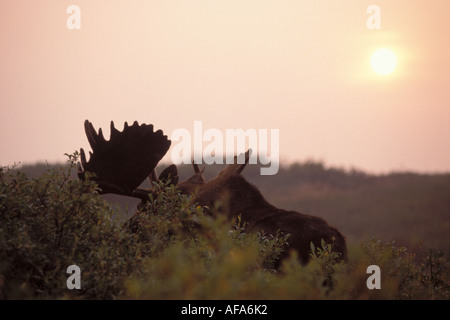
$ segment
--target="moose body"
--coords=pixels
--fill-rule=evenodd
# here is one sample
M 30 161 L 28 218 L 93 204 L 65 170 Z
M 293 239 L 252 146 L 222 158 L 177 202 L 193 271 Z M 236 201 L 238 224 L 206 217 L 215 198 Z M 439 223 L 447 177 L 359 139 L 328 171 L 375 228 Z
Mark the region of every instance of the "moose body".
M 209 208 L 212 214 L 217 213 L 227 214 L 231 218 L 241 215 L 241 220 L 247 224 L 246 230 L 250 232 L 263 232 L 267 234 L 275 235 L 279 232 L 290 235 L 288 240 L 289 248 L 296 251 L 302 263 L 306 264 L 310 260 L 311 241 L 315 247 L 320 247 L 322 240 L 333 245 L 333 250 L 340 253 L 342 259 L 346 259 L 347 250 L 345 237 L 335 228 L 331 226 L 322 218 L 277 208 L 268 202 L 257 188 L 249 182 L 240 174 L 248 162 L 249 153 L 246 152 L 246 163 L 229 165 L 214 178 L 208 182 L 202 177 L 202 172 L 194 165 L 195 175 L 189 179 L 179 183 L 180 188 L 184 193 L 195 192 L 194 201 Z M 284 250 L 281 259 L 289 255 L 289 250 Z
M 242 220 L 248 224 L 246 229 L 250 232 L 255 232 L 262 231 L 268 234 L 275 235 L 280 231 L 285 234 L 291 235 L 288 237 L 289 248 L 296 250 L 302 263 L 307 263 L 310 257 L 310 243 L 312 242 L 316 247 L 320 247 L 322 238 L 327 243 L 334 243 L 334 250 L 342 254 L 342 258 L 346 258 L 346 243 L 345 239 L 337 229 L 328 225 L 326 221 L 318 217 L 277 208 L 266 201 L 258 189 L 239 174 L 234 174 L 225 178 L 212 180 L 206 184 L 199 191 L 194 200 L 200 204 L 212 208 L 218 203 L 223 207 L 225 213 L 231 215 L 230 218 L 240 215 Z M 284 250 L 282 258 L 289 254 L 289 250 Z
M 347 254 L 345 237 L 335 228 L 329 225 L 323 219 L 309 215 L 277 208 L 266 201 L 261 192 L 241 175 L 242 171 L 249 162 L 250 152 L 245 153 L 245 161 L 242 165 L 237 163 L 237 156 L 234 164 L 227 165 L 216 177 L 207 182 L 197 164 L 193 164 L 195 174 L 187 180 L 178 183 L 177 167 L 173 165 L 166 168 L 157 179 L 155 166 L 169 149 L 170 141 L 159 130 L 155 132 L 152 125 L 139 125 L 136 121 L 131 127 L 126 124 L 123 132 L 117 131 L 111 121 L 111 138 L 109 142 L 104 139 L 101 130 L 97 133 L 90 122 L 85 121 L 85 131 L 94 153 L 88 163 L 83 150 L 81 150 L 81 162 L 78 172 L 80 179 L 84 179 L 86 170 L 95 173 L 94 178 L 99 185 L 100 193 L 113 193 L 140 198 L 142 202 L 148 201 L 148 195 L 152 191 L 139 188 L 140 183 L 147 177 L 151 180 L 169 179 L 175 185 L 185 194 L 194 194 L 194 201 L 203 206 L 208 207 L 211 214 L 226 214 L 231 218 L 235 218 L 240 215 L 242 221 L 246 223 L 246 230 L 250 232 L 262 231 L 267 234 L 275 235 L 279 232 L 290 235 L 288 241 L 289 249 L 297 251 L 300 260 L 304 265 L 309 261 L 311 244 L 320 248 L 322 240 L 333 245 L 333 250 L 340 253 L 342 259 L 346 259 Z M 281 259 L 288 255 L 289 251 L 285 250 Z

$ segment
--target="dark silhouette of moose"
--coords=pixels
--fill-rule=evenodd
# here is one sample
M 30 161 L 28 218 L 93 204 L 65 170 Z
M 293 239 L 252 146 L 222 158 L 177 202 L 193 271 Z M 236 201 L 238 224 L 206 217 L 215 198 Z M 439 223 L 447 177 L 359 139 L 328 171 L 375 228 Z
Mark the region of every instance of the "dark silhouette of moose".
M 193 164 L 195 175 L 177 185 L 184 192 L 195 192 L 194 201 L 209 208 L 214 208 L 213 212 L 217 211 L 230 215 L 230 219 L 240 215 L 242 220 L 247 223 L 246 230 L 250 232 L 264 231 L 266 233 L 274 235 L 279 231 L 290 235 L 288 241 L 290 249 L 296 250 L 302 263 L 306 264 L 310 260 L 311 242 L 317 247 L 321 247 L 322 239 L 333 246 L 333 250 L 341 254 L 341 259 L 347 259 L 346 238 L 335 228 L 328 225 L 326 221 L 318 217 L 277 208 L 267 202 L 259 190 L 240 174 L 248 163 L 250 154 L 248 151 L 245 155 L 245 163 L 228 165 L 214 178 L 207 182 L 203 176 L 203 171 L 199 170 L 198 165 Z M 288 255 L 289 251 L 283 253 L 282 258 Z M 175 176 L 176 172 L 170 173 Z
M 111 121 L 111 141 L 106 141 L 103 137 L 101 128 L 97 134 L 91 123 L 86 120 L 85 129 L 88 140 L 93 150 L 87 163 L 83 149 L 81 149 L 81 164 L 79 168 L 79 178 L 84 179 L 86 170 L 95 173 L 94 179 L 98 184 L 101 193 L 113 193 L 136 197 L 148 202 L 148 195 L 152 189 L 142 189 L 138 187 L 147 177 L 150 181 L 169 179 L 185 194 L 194 194 L 194 201 L 208 208 L 210 214 L 227 214 L 231 218 L 236 218 L 239 214 L 243 222 L 247 223 L 246 230 L 250 232 L 263 231 L 268 234 L 276 235 L 278 231 L 290 235 L 288 241 L 290 250 L 296 250 L 300 260 L 304 265 L 310 260 L 311 243 L 320 248 L 322 240 L 333 245 L 333 250 L 341 254 L 341 259 L 347 259 L 346 238 L 335 228 L 327 224 L 326 220 L 309 215 L 277 208 L 266 201 L 260 191 L 240 174 L 249 162 L 250 151 L 245 154 L 245 163 L 241 164 L 236 163 L 228 165 L 214 178 L 207 182 L 203 175 L 204 167 L 201 171 L 198 165 L 193 163 L 194 175 L 188 179 L 178 183 L 177 167 L 173 165 L 168 166 L 157 179 L 155 167 L 170 147 L 170 142 L 160 129 L 154 133 L 152 125 L 139 125 L 136 121 L 131 127 L 126 124 L 123 132 L 117 131 Z M 290 254 L 286 249 L 281 258 Z
M 167 152 L 171 144 L 170 140 L 165 136 L 161 130 L 154 131 L 153 125 L 140 124 L 136 120 L 131 127 L 126 121 L 122 133 L 116 129 L 112 120 L 110 127 L 110 140 L 105 140 L 101 127 L 97 133 L 90 121 L 86 120 L 84 124 L 86 136 L 92 149 L 89 161 L 86 161 L 86 156 L 84 150 L 80 149 L 80 157 L 81 163 L 78 163 L 78 177 L 83 181 L 86 177 L 86 171 L 95 174 L 92 178 L 98 185 L 100 195 L 110 193 L 138 198 L 144 201 L 148 201 L 148 195 L 151 189 L 144 189 L 139 187 L 146 178 L 152 181 L 159 179 L 167 179 L 169 174 L 177 167 L 173 165 L 162 172 L 160 176 L 156 178 L 156 167 L 158 163 Z M 172 183 L 177 184 L 176 177 L 172 175 Z

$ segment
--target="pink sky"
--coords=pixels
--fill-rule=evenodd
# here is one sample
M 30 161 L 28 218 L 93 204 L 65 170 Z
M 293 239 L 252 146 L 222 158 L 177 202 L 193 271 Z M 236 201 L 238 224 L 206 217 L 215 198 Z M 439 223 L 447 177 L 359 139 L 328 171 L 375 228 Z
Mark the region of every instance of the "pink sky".
M 450 34 L 450 0 L 424 1 L 350 0 L 346 1 L 188 0 L 119 1 L 115 0 L 43 0 L 37 1 L 11 0 L 0 2 L 0 165 L 65 160 L 64 154 L 82 148 L 89 149 L 83 127 L 84 119 L 90 119 L 96 128 L 103 127 L 107 136 L 111 119 L 120 130 L 124 121 L 152 123 L 169 135 L 177 128 L 192 130 L 195 119 L 202 121 L 204 129 L 279 129 L 281 163 L 310 159 L 324 160 L 327 165 L 359 168 L 371 172 L 387 172 L 393 170 L 412 170 L 424 172 L 450 171 Z M 383 46 L 396 53 L 398 64 L 393 74 L 378 76 L 370 67 L 371 53 Z M 81 30 L 68 30 L 66 8 L 73 3 L 81 8 Z M 381 30 L 369 30 L 366 25 L 368 5 L 378 5 L 381 10 Z

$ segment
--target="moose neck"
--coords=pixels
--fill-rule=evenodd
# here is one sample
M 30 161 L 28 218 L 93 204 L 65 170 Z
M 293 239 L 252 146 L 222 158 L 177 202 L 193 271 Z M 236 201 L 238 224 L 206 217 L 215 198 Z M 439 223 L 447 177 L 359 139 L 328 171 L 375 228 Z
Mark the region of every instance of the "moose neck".
M 198 202 L 202 205 L 210 206 L 212 209 L 218 200 L 223 204 L 228 214 L 234 216 L 242 214 L 243 218 L 250 212 L 256 212 L 268 209 L 273 209 L 274 207 L 268 203 L 258 189 L 239 174 L 234 174 L 225 178 L 220 177 L 220 176 L 210 181 L 202 187 L 194 200 Z

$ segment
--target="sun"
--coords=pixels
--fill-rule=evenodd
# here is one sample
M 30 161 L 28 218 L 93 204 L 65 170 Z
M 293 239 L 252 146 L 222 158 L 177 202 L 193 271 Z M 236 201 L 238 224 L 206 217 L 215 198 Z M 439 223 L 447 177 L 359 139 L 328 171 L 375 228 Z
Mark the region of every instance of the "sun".
M 381 75 L 387 75 L 392 73 L 395 69 L 397 65 L 397 60 L 395 55 L 390 49 L 382 48 L 377 50 L 372 54 L 371 59 L 371 66 L 375 72 Z

